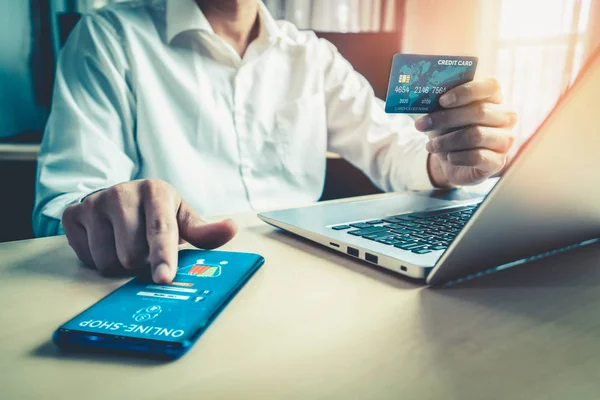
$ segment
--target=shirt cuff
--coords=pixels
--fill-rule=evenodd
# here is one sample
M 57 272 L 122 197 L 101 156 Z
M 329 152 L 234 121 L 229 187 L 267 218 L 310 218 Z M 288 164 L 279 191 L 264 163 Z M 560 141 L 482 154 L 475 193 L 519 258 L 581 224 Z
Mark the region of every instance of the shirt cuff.
M 427 191 L 435 189 L 431 181 L 428 170 L 428 164 L 429 152 L 424 148 L 418 151 L 414 159 L 415 160 L 410 171 L 407 187 L 408 190 L 419 191 Z
M 83 202 L 88 196 L 105 189 L 101 188 L 86 194 L 76 193 L 69 193 L 58 196 L 52 200 L 42 209 L 41 213 L 37 219 L 33 218 L 34 232 L 37 237 L 42 237 L 60 235 L 64 235 L 64 229 L 62 223 L 62 215 L 64 211 L 68 206 Z
M 67 194 L 60 195 L 56 197 L 46 204 L 41 211 L 41 215 L 52 218 L 60 220 L 64 211 L 69 205 L 78 203 L 82 197 L 86 196 L 81 193 L 65 193 Z
M 37 226 L 35 230 L 36 237 L 48 237 L 53 236 L 64 235 L 64 229 L 60 220 L 42 215 L 39 220 Z
M 78 201 L 78 203 L 82 203 L 86 198 L 92 195 L 101 191 L 105 190 L 105 188 L 99 188 L 101 189 L 97 189 L 85 195 L 80 197 Z

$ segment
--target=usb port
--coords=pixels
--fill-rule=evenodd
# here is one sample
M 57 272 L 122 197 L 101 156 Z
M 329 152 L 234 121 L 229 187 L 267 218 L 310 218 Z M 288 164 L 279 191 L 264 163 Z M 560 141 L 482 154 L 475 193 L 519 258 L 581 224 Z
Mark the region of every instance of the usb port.
M 377 264 L 378 262 L 378 257 L 374 255 L 369 253 L 365 253 L 365 260 L 372 263 Z
M 351 247 L 348 247 L 347 249 L 347 253 L 352 256 L 357 257 L 359 257 L 359 250 Z

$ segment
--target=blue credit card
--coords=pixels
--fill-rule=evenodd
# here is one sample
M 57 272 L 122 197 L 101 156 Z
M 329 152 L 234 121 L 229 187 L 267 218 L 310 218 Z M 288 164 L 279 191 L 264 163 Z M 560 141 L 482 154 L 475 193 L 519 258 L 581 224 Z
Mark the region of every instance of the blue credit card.
M 395 54 L 393 60 L 386 100 L 386 113 L 407 113 L 411 114 L 428 113 L 441 109 L 438 98 L 451 89 L 473 80 L 475 74 L 478 57 L 453 56 L 404 54 Z

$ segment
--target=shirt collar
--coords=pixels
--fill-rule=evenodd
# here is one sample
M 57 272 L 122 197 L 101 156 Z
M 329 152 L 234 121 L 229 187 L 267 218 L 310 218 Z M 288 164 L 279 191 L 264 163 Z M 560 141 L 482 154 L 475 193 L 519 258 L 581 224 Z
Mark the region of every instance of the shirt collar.
M 269 40 L 273 40 L 282 36 L 281 30 L 277 23 L 265 5 L 262 0 L 259 3 L 259 15 L 261 27 L 260 28 L 261 35 L 266 35 Z
M 166 24 L 167 42 L 170 43 L 175 37 L 184 32 L 189 31 L 204 31 L 214 35 L 214 31 L 209 22 L 194 0 L 167 0 L 166 11 Z M 281 30 L 262 1 L 259 1 L 259 12 L 260 30 L 259 37 L 266 37 L 271 41 L 281 36 Z

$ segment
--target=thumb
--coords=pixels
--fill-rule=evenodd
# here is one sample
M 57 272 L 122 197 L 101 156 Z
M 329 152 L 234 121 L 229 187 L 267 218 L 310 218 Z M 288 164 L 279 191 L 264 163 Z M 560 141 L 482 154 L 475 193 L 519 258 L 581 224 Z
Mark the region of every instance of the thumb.
M 186 201 L 182 200 L 177 216 L 180 238 L 199 248 L 206 249 L 211 249 L 219 247 L 228 242 L 234 237 L 237 232 L 237 227 L 234 221 L 230 219 L 215 223 L 206 223 Z

